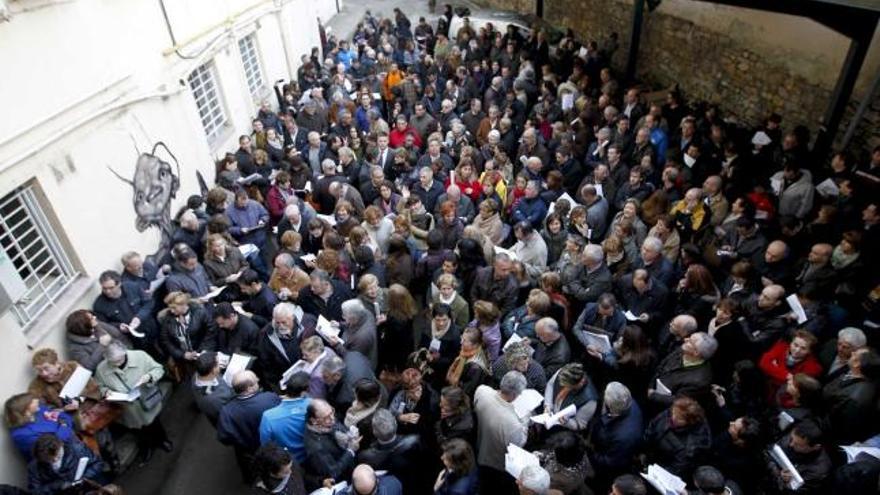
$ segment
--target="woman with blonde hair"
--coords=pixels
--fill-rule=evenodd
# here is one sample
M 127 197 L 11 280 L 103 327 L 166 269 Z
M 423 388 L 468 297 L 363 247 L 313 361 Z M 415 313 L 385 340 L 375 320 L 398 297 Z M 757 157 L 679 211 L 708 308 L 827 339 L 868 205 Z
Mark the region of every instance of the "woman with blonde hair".
M 210 280 L 212 285 L 220 287 L 230 284 L 233 288 L 235 282 L 243 270 L 248 267 L 248 264 L 237 247 L 229 245 L 225 237 L 220 234 L 210 234 L 207 239 L 204 259 L 202 264 Z
M 459 282 L 453 274 L 449 273 L 443 273 L 437 278 L 436 283 L 438 289 L 437 293 L 433 296 L 433 304 L 444 303 L 449 305 L 452 309 L 453 323 L 460 328 L 464 328 L 467 324 L 469 320 L 469 311 L 468 304 L 458 292 Z
M 489 301 L 482 300 L 478 300 L 473 303 L 474 316 L 474 320 L 467 325 L 476 328 L 480 331 L 488 357 L 490 362 L 494 362 L 501 353 L 501 345 L 502 341 L 500 325 L 500 311 L 496 304 Z
M 179 368 L 177 379 L 187 376 L 194 370 L 195 362 L 198 358 L 199 350 L 212 322 L 207 312 L 201 304 L 192 300 L 189 294 L 181 291 L 175 291 L 168 294 L 164 300 L 166 308 L 160 311 L 157 318 L 160 324 L 159 344 L 165 353 L 171 358 L 173 363 Z
M 494 244 L 499 245 L 504 241 L 505 231 L 510 231 L 505 226 L 500 216 L 498 203 L 493 199 L 489 198 L 479 204 L 479 213 L 474 219 L 471 225 L 476 228 Z

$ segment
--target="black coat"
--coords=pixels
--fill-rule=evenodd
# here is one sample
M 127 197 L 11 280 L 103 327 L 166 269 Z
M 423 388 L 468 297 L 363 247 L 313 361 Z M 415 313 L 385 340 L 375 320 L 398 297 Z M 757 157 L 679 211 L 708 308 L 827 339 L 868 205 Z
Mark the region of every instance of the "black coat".
M 709 362 L 705 361 L 698 365 L 685 367 L 682 358 L 682 350 L 678 349 L 667 356 L 660 362 L 650 385 L 654 388 L 657 380 L 659 380 L 670 390 L 672 395 L 664 395 L 654 392 L 649 397 L 652 401 L 669 406 L 677 396 L 686 396 L 698 400 L 704 407 L 711 402 L 711 394 L 712 372 Z
M 413 330 L 413 320 L 399 320 L 391 316 L 389 316 L 385 323 L 379 327 L 379 369 L 402 372 L 406 367 L 408 356 L 414 351 Z
M 358 462 L 368 464 L 376 470 L 385 470 L 399 479 L 406 492 L 424 493 L 418 488 L 425 483 L 421 480 L 423 454 L 423 450 L 419 435 L 398 435 L 390 442 L 386 444 L 376 442 L 358 454 Z
M 284 372 L 301 358 L 300 343 L 304 337 L 314 334 L 316 323 L 316 318 L 308 314 L 304 314 L 303 318 L 294 329 L 292 338 L 282 339 L 274 335 L 274 330 L 270 324 L 261 330 L 257 341 L 256 350 L 257 360 L 255 364 L 255 370 L 260 377 L 262 385 L 277 391 L 279 382 Z
M 691 479 L 692 471 L 700 464 L 704 462 L 710 452 L 712 439 L 708 423 L 704 421 L 694 425 L 680 428 L 672 428 L 670 410 L 666 410 L 654 418 L 647 427 L 645 437 L 645 443 L 650 462 L 659 464 L 674 474 L 684 479 Z
M 320 486 L 324 479 L 331 478 L 338 481 L 348 480 L 355 465 L 355 457 L 353 453 L 340 447 L 335 438 L 335 432 L 325 433 L 318 433 L 306 427 L 304 442 L 306 454 L 306 461 L 304 465 L 306 476 L 306 487 L 310 492 Z M 337 431 L 348 431 L 340 424 L 336 424 Z
M 253 322 L 260 327 L 262 327 L 270 323 L 272 319 L 272 313 L 278 301 L 276 294 L 264 283 L 260 291 L 244 301 L 242 307 L 246 312 L 251 313 Z
M 202 350 L 220 352 L 230 356 L 235 353 L 241 353 L 256 356 L 257 350 L 257 345 L 260 328 L 249 318 L 243 315 L 238 315 L 238 321 L 234 329 L 230 330 L 222 329 L 215 325 L 211 325 L 201 347 Z
M 164 352 L 178 361 L 183 360 L 185 352 L 201 350 L 204 340 L 212 323 L 206 309 L 201 304 L 190 304 L 188 315 L 189 320 L 185 328 L 180 327 L 177 318 L 167 310 L 163 310 L 159 315 L 160 326 L 159 343 Z
M 35 459 L 28 464 L 28 489 L 32 495 L 51 495 L 80 493 L 79 488 L 68 486 L 73 482 L 78 469 L 79 460 L 84 457 L 89 459 L 83 477 L 87 479 L 101 483 L 106 482 L 103 473 L 103 462 L 95 454 L 79 441 L 73 441 L 64 443 L 64 453 L 60 469 L 56 472 L 49 464 L 39 462 Z
M 313 315 L 323 315 L 327 320 L 334 321 L 343 321 L 341 306 L 344 301 L 354 298 L 355 294 L 343 283 L 335 280 L 330 280 L 333 287 L 333 293 L 326 301 L 322 298 L 312 292 L 311 286 L 307 286 L 301 289 L 297 302 L 306 313 Z
M 260 444 L 259 428 L 263 412 L 280 404 L 281 400 L 274 392 L 260 392 L 247 397 L 237 396 L 222 407 L 217 424 L 218 440 L 223 444 L 232 445 L 250 452 L 256 451 Z
M 878 426 L 876 420 L 877 409 L 876 405 L 877 393 L 876 385 L 865 378 L 840 375 L 825 386 L 822 391 L 822 396 L 828 420 L 832 430 L 831 434 L 838 444 L 847 445 L 857 441 L 863 441 L 878 431 Z

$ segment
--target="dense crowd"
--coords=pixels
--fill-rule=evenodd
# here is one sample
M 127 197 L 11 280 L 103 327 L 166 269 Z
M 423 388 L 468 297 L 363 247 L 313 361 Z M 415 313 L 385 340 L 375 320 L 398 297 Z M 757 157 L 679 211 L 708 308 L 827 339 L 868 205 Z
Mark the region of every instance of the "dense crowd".
M 76 310 L 67 318 L 68 361 L 50 348 L 33 353 L 34 380 L 28 392 L 7 399 L 4 417 L 15 444 L 28 461 L 29 491 L 40 494 L 88 492 L 108 483 L 121 467 L 115 445 L 121 434 L 134 434 L 143 465 L 156 449 L 173 450 L 160 413 L 169 393 L 191 393 L 222 444 L 233 447 L 247 491 L 300 494 L 346 482 L 349 494 L 644 494 L 665 482 L 670 494 L 875 493 L 880 473 L 878 405 L 878 283 L 880 147 L 865 161 L 840 150 L 829 159 L 811 154 L 809 131 L 772 114 L 757 128 L 724 118 L 721 108 L 738 102 L 688 102 L 677 88 L 661 96 L 618 83 L 609 65 L 616 39 L 580 44 L 570 32 L 551 47 L 546 31 L 471 25 L 447 8 L 435 23 L 412 23 L 401 10 L 388 19 L 367 14 L 350 40 L 330 37 L 303 60 L 296 80 L 276 87 L 279 109 L 264 101 L 239 149 L 217 162 L 216 185 L 178 212 L 170 254 L 161 260 L 125 252 L 121 270 L 100 274 L 101 293 L 91 309 Z M 61 393 L 82 368 L 93 372 L 79 392 Z

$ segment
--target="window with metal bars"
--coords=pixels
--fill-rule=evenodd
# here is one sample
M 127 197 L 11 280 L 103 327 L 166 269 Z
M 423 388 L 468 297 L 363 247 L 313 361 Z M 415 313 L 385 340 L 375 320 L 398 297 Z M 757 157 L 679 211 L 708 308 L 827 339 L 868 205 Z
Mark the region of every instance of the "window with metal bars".
M 256 47 L 255 35 L 251 34 L 239 40 L 239 46 L 245 74 L 249 90 L 252 96 L 256 99 L 260 97 L 264 88 L 263 76 Z
M 3 272 L 2 283 L 5 295 L 11 299 L 12 309 L 26 331 L 37 317 L 54 306 L 63 292 L 76 278 L 78 274 L 47 217 L 39 199 L 31 185 L 24 185 L 0 199 L 0 255 L 5 263 Z
M 209 141 L 213 141 L 222 130 L 227 122 L 227 117 L 221 101 L 215 70 L 211 62 L 201 65 L 190 74 L 188 81 L 199 112 L 200 118 Z

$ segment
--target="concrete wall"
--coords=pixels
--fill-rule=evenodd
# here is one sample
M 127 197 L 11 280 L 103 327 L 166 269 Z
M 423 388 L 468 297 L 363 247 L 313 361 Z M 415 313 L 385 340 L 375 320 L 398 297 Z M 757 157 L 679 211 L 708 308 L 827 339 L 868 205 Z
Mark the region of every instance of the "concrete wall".
M 785 126 L 804 124 L 816 131 L 849 46 L 847 38 L 807 18 L 740 8 L 692 0 L 663 0 L 657 11 L 646 13 L 639 57 L 638 77 L 661 88 L 679 83 L 690 98 L 721 102 L 728 101 L 738 103 L 725 111 L 751 124 L 773 110 L 779 112 L 786 118 Z M 602 39 L 615 30 L 620 34 L 621 45 L 612 64 L 619 70 L 624 69 L 629 40 L 633 0 L 545 0 L 545 18 L 558 25 L 572 28 L 585 39 Z M 859 76 L 849 114 L 864 96 L 873 77 L 880 68 L 880 32 L 876 32 L 866 62 Z M 873 102 L 867 119 L 860 125 L 855 145 L 866 148 L 880 143 L 880 97 Z M 534 12 L 534 0 L 483 0 L 483 4 L 492 7 Z M 846 117 L 841 128 L 841 134 L 848 121 Z
M 165 0 L 181 53 L 198 57 L 187 61 L 170 52 L 172 46 L 158 2 L 151 0 L 111 2 L 100 0 L 76 0 L 25 11 L 28 1 L 12 3 L 12 20 L 0 23 L 0 66 L 17 69 L 3 75 L 0 103 L 5 118 L 0 119 L 0 199 L 22 184 L 35 184 L 45 195 L 44 207 L 82 276 L 26 331 L 10 310 L 0 314 L 3 344 L 0 348 L 3 376 L 0 382 L 0 401 L 25 390 L 32 376 L 29 363 L 32 350 L 46 346 L 65 352 L 63 320 L 71 310 L 90 306 L 97 293 L 97 274 L 108 268 L 119 269 L 119 254 L 130 249 L 152 255 L 160 240 L 158 230 L 136 231 L 131 187 L 112 175 L 108 166 L 130 179 L 138 156 L 134 148 L 149 152 L 156 141 L 164 141 L 180 163 L 180 188 L 171 205 L 172 215 L 191 193 L 197 192 L 196 170 L 212 180 L 214 159 L 237 147 L 237 135 L 250 132 L 250 121 L 258 103 L 247 88 L 237 41 L 242 37 L 255 32 L 267 98 L 275 104 L 270 85 L 295 73 L 300 55 L 319 43 L 316 18 L 329 19 L 336 11 L 336 2 L 303 0 Z M 230 124 L 213 143 L 206 138 L 193 96 L 184 81 L 195 68 L 209 61 L 215 65 L 221 98 Z M 24 484 L 25 472 L 20 457 L 12 449 L 8 435 L 0 433 L 0 483 Z

